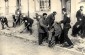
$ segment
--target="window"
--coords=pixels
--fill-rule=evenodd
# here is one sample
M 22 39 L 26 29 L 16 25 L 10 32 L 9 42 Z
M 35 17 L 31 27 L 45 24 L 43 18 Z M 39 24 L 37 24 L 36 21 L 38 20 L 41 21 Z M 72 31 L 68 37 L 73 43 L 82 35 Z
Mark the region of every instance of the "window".
M 39 3 L 40 9 L 40 11 L 49 11 L 51 7 L 51 5 L 50 0 L 40 0 L 40 5 Z

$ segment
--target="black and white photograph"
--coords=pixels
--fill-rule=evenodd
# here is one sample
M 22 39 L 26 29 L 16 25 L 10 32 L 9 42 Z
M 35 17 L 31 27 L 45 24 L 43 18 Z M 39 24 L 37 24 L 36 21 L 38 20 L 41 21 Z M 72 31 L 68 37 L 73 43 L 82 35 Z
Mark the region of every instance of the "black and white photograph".
M 0 55 L 85 55 L 85 0 L 0 0 Z

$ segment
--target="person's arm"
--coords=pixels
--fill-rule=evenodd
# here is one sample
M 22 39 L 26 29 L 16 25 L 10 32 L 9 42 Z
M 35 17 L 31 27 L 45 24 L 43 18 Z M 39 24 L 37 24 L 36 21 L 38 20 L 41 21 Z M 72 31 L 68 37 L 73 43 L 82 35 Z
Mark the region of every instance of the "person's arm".
M 49 28 L 47 26 L 43 24 L 42 19 L 40 19 L 39 23 L 41 24 L 39 25 L 45 28 Z
M 65 23 L 66 22 L 66 18 L 64 18 L 61 22 L 61 23 Z
M 68 14 L 66 14 L 65 13 L 64 18 L 61 22 L 61 23 L 65 23 L 69 20 L 67 19 L 70 18 Z

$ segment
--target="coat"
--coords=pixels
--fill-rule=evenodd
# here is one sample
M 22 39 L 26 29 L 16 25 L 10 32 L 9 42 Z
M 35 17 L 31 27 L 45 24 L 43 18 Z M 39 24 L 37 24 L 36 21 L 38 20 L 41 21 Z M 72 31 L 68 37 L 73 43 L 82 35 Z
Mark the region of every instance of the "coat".
M 45 19 L 46 18 L 41 18 L 39 21 L 39 30 L 38 28 L 39 33 L 43 33 L 47 32 L 48 28 L 47 27 L 47 23 Z
M 71 28 L 70 21 L 71 23 L 70 17 L 67 17 L 67 13 L 65 14 L 64 15 L 64 19 L 60 22 L 64 24 L 64 27 L 62 28 Z
M 55 17 L 53 13 L 49 15 L 48 16 L 46 20 L 47 24 L 50 26 L 52 26 L 53 22 L 54 24 Z
M 83 15 L 81 10 L 78 10 L 76 14 L 77 21 L 81 21 L 83 19 Z
M 25 16 L 23 20 L 25 24 L 25 26 L 30 26 L 31 26 L 31 28 L 34 21 L 33 19 L 26 17 Z M 30 25 L 28 25 L 28 24 L 29 24 Z

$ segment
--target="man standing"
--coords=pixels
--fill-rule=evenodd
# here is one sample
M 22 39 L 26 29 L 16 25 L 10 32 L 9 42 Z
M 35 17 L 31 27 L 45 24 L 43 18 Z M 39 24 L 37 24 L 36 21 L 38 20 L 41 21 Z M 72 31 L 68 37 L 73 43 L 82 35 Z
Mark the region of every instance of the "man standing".
M 47 36 L 48 27 L 46 22 L 47 14 L 45 13 L 43 13 L 43 17 L 42 15 L 41 19 L 39 19 L 39 31 L 38 29 L 39 33 L 38 40 L 39 41 L 39 45 L 41 45 L 43 41 Z
M 53 24 L 55 19 L 55 15 L 57 14 L 55 11 L 49 15 L 48 16 L 46 20 L 48 25 L 49 25 L 50 28 Z
M 83 18 L 83 11 L 84 7 L 82 6 L 79 7 L 81 8 L 77 11 L 76 15 L 77 21 L 81 21 Z
M 72 32 L 72 36 L 76 37 L 78 35 L 76 34 L 81 35 L 82 35 L 83 29 L 82 31 L 82 27 L 83 21 L 82 23 L 83 19 L 83 15 L 84 17 L 83 12 L 83 8 L 85 7 L 81 6 L 80 5 L 80 9 L 77 11 L 76 15 L 77 21 L 73 27 Z
M 71 27 L 70 22 L 70 18 L 67 13 L 66 10 L 66 8 L 64 8 L 62 9 L 64 17 L 64 19 L 60 22 L 63 23 L 63 29 L 62 33 L 64 34 L 62 34 L 60 42 L 63 44 L 65 42 L 67 42 L 69 47 L 73 47 L 73 43 L 71 41 L 68 36 L 68 32 Z

